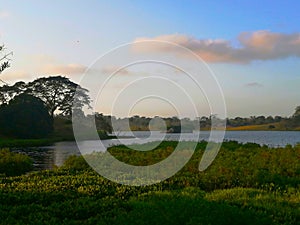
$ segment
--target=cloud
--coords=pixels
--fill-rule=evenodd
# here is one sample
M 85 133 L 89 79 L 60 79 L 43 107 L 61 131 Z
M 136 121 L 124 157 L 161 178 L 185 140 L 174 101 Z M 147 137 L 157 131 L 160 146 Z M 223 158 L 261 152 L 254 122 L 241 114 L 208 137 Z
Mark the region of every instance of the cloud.
M 110 65 L 112 66 L 107 66 L 102 68 L 101 71 L 103 73 L 107 75 L 111 75 L 111 74 L 116 72 L 118 74 L 127 75 L 131 73 L 125 68 L 119 69 L 122 68 L 114 65 Z
M 245 84 L 245 87 L 263 87 L 263 85 L 257 82 L 253 82 Z
M 69 64 L 65 65 L 53 64 L 46 64 L 41 67 L 41 72 L 48 74 L 58 74 L 67 75 L 80 74 L 84 73 L 87 68 L 88 67 L 78 64 Z
M 21 71 L 5 71 L 0 75 L 0 79 L 4 81 L 5 82 L 10 83 L 11 81 L 22 80 L 27 80 L 32 78 L 31 74 L 27 72 Z M 0 85 L 2 85 L 1 82 Z
M 191 50 L 200 57 L 207 62 L 218 63 L 249 63 L 256 60 L 268 60 L 281 59 L 291 57 L 300 57 L 300 33 L 287 34 L 270 32 L 271 31 L 261 30 L 263 31 L 247 32 L 242 32 L 237 36 L 238 46 L 234 46 L 231 41 L 220 39 L 198 39 L 194 37 L 180 34 L 163 35 L 152 38 L 136 38 L 134 42 L 145 41 L 165 41 L 175 43 Z M 145 51 L 149 52 L 167 52 L 176 53 L 176 47 L 169 45 L 153 45 L 149 44 L 148 47 L 144 45 L 136 45 L 133 50 L 141 52 Z

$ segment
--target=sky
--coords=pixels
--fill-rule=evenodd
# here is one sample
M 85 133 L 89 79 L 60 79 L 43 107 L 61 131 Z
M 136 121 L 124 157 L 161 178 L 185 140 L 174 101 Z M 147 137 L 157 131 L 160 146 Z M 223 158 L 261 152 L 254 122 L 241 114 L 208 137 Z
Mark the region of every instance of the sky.
M 179 110 L 183 116 L 193 116 L 193 104 L 201 115 L 223 113 L 210 109 L 219 103 L 213 99 L 221 97 L 218 89 L 214 97 L 212 91 L 220 87 L 224 97 L 224 103 L 228 117 L 262 115 L 274 115 L 288 116 L 292 115 L 296 106 L 300 105 L 300 19 L 299 15 L 300 3 L 296 1 L 181 1 L 101 1 L 97 0 L 75 1 L 68 0 L 36 1 L 11 1 L 2 2 L 0 10 L 0 44 L 5 44 L 7 52 L 13 51 L 11 67 L 1 74 L 0 78 L 11 84 L 19 80 L 30 81 L 43 76 L 63 75 L 91 90 L 94 100 L 94 110 L 123 116 L 137 114 L 149 116 L 159 115 L 166 116 L 175 114 Z M 151 57 L 155 60 L 164 59 L 173 65 L 146 63 L 127 66 L 128 62 Z M 194 57 L 181 53 L 178 46 L 191 50 L 195 56 L 201 59 L 202 65 L 198 68 L 195 64 Z M 195 83 L 187 74 L 180 70 L 184 68 L 191 71 L 197 81 L 201 83 L 201 90 L 197 90 Z M 140 41 L 163 42 L 166 45 L 138 45 Z M 117 72 L 107 83 L 110 74 Z M 209 80 L 208 76 L 212 77 L 215 82 Z M 184 94 L 190 97 L 185 99 Z M 102 57 L 107 60 L 105 64 Z M 126 43 L 132 43 L 124 47 Z

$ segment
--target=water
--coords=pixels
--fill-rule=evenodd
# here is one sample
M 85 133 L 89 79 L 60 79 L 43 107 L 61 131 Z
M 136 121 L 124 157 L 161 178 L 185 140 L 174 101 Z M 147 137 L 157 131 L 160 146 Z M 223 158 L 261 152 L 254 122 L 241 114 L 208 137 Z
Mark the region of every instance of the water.
M 135 136 L 135 138 L 124 138 L 99 141 L 95 140 L 85 141 L 79 142 L 77 147 L 76 142 L 60 142 L 56 143 L 52 146 L 35 148 L 15 149 L 12 151 L 21 152 L 27 154 L 34 159 L 36 169 L 40 170 L 43 169 L 51 169 L 54 165 L 61 166 L 66 159 L 71 155 L 80 155 L 79 147 L 85 151 L 81 154 L 87 154 L 96 151 L 106 151 L 107 147 L 120 144 L 126 144 L 126 145 L 138 143 L 144 143 L 157 140 L 179 140 L 180 134 L 169 134 L 157 132 L 148 132 L 139 131 L 135 132 L 119 132 L 117 136 Z M 267 145 L 273 147 L 277 147 L 284 146 L 288 144 L 294 145 L 300 142 L 300 132 L 294 131 L 226 131 L 224 140 L 234 140 L 243 143 L 251 142 L 260 144 L 261 145 Z M 185 133 L 181 135 L 181 140 L 191 140 L 196 141 L 198 137 L 199 133 L 196 132 L 192 133 Z M 207 140 L 209 136 L 210 131 L 201 131 L 199 140 Z

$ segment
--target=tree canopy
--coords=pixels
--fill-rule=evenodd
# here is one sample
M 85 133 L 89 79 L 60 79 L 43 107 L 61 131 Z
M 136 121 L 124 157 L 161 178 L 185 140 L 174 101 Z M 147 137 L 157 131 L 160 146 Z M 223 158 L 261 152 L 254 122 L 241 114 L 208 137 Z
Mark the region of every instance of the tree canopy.
M 1 134 L 11 137 L 18 138 L 40 138 L 45 137 L 52 132 L 53 128 L 53 121 L 49 114 L 47 109 L 44 104 L 39 98 L 24 93 L 17 96 L 8 103 L 10 104 L 4 104 L 0 106 L 0 130 Z
M 62 76 L 52 76 L 50 77 L 45 77 L 39 78 L 33 81 L 28 83 L 22 82 L 18 82 L 11 86 L 9 85 L 3 85 L 0 89 L 0 103 L 4 104 L 9 102 L 10 100 L 23 93 L 29 94 L 38 98 L 43 102 L 47 109 L 50 116 L 53 118 L 56 111 L 59 114 L 67 116 L 72 114 L 72 106 L 74 106 L 76 110 L 81 110 L 85 105 L 89 106 L 90 102 L 90 98 L 88 95 L 88 90 L 83 88 L 79 85 L 71 81 L 67 78 Z

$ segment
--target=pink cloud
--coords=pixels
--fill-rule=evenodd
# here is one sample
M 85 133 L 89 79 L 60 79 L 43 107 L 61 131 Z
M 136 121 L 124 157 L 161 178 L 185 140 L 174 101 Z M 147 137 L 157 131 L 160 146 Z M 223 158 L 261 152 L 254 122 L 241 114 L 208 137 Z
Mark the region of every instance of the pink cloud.
M 13 81 L 15 82 L 17 80 L 27 80 L 32 78 L 31 74 L 24 71 L 4 71 L 1 75 L 0 77 L 4 82 L 9 83 Z M 0 84 L 1 86 L 1 82 Z
M 80 74 L 84 73 L 87 68 L 88 67 L 78 64 L 69 64 L 65 65 L 57 64 L 46 64 L 41 67 L 41 71 L 44 73 L 49 74 L 60 74 L 67 75 Z
M 215 63 L 248 63 L 257 60 L 267 60 L 280 59 L 290 57 L 300 57 L 300 33 L 289 34 L 275 33 L 268 31 L 257 31 L 253 32 L 243 32 L 237 37 L 240 47 L 235 47 L 229 40 L 215 39 L 198 39 L 194 37 L 180 34 L 163 35 L 152 38 L 138 38 L 134 40 L 135 42 L 144 41 L 164 41 L 173 43 L 187 48 L 191 50 L 205 61 Z M 134 51 L 167 52 L 176 53 L 176 48 L 169 45 L 150 45 L 139 45 L 133 49 Z
M 113 73 L 121 74 L 124 75 L 128 75 L 129 73 L 129 72 L 126 68 L 120 69 L 121 67 L 116 66 L 114 65 L 110 65 L 112 66 L 107 66 L 101 69 L 101 72 L 107 75 L 109 75 Z

